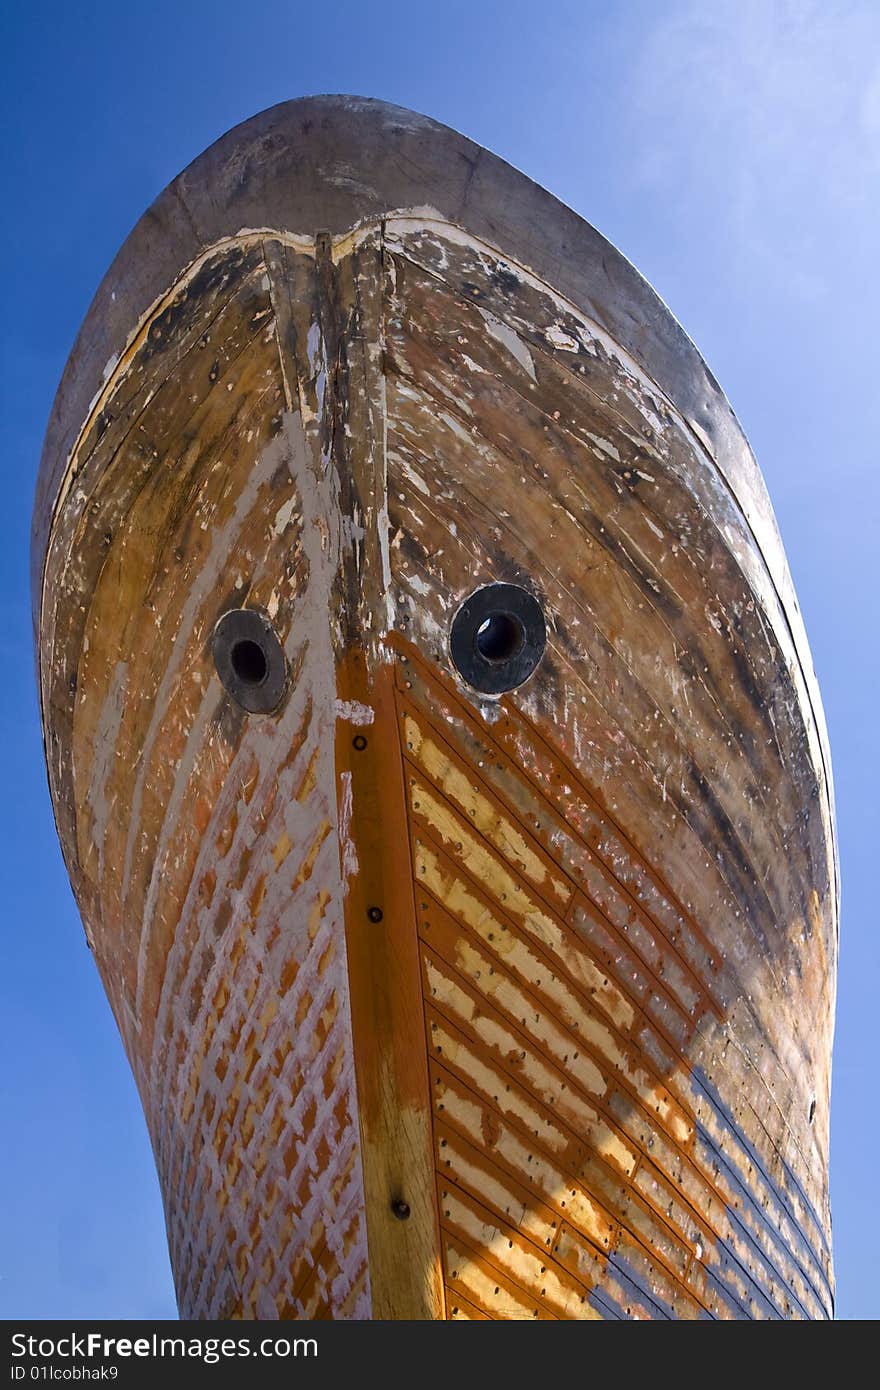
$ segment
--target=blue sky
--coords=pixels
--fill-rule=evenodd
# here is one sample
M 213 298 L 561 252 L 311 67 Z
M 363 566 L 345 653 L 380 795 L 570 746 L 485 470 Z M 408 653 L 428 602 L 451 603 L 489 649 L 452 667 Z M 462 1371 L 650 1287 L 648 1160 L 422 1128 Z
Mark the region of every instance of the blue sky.
M 878 940 L 876 930 L 878 613 L 876 563 L 880 508 L 876 406 L 880 181 L 880 7 L 875 0 L 623 0 L 603 3 L 518 0 L 305 4 L 297 0 L 56 3 L 9 0 L 0 23 L 4 73 L 0 95 L 5 143 L 2 235 L 8 275 L 0 350 L 6 531 L 0 551 L 0 695 L 7 791 L 0 804 L 3 923 L 0 981 L 0 1317 L 174 1317 L 175 1311 L 157 1183 L 139 1102 L 72 901 L 55 836 L 42 762 L 29 623 L 27 552 L 32 492 L 45 424 L 64 361 L 98 282 L 128 231 L 165 183 L 224 130 L 276 101 L 313 92 L 350 92 L 393 100 L 448 123 L 507 159 L 567 202 L 623 250 L 660 293 L 705 355 L 750 436 L 773 500 L 808 630 L 827 713 L 835 774 L 843 886 L 842 946 L 832 1114 L 832 1201 L 840 1318 L 880 1316 L 877 1065 Z

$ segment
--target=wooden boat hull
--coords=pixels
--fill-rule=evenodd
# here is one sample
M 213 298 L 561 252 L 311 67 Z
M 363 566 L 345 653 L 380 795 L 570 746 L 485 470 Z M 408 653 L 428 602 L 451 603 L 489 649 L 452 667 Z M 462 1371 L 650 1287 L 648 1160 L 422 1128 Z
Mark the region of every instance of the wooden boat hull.
M 325 97 L 282 105 L 229 134 L 175 181 L 135 229 L 104 282 L 70 359 L 49 427 L 35 511 L 35 622 L 47 761 L 59 833 L 79 907 L 142 1097 L 160 1176 L 179 1306 L 184 1317 L 827 1317 L 833 1309 L 826 1143 L 838 916 L 832 797 L 821 710 L 791 583 L 759 472 L 726 402 L 689 342 L 644 282 L 592 229 L 507 166 L 448 130 L 384 104 Z

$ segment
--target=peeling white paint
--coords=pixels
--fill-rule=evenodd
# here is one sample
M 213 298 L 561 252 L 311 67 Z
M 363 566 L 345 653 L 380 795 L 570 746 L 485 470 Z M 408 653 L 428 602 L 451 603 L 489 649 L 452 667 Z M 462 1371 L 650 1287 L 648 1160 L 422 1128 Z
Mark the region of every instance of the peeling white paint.
M 487 327 L 489 333 L 520 365 L 535 382 L 536 376 L 533 361 L 527 345 L 511 327 L 499 319 L 492 313 L 481 307 L 479 311 Z
M 290 523 L 296 506 L 297 498 L 295 493 L 279 508 L 275 515 L 273 531 L 275 536 L 280 536 Z
M 426 497 L 430 497 L 430 489 L 424 480 L 406 460 L 398 456 L 401 470 L 410 482 Z
M 337 698 L 335 702 L 335 710 L 336 718 L 358 726 L 364 726 L 372 724 L 374 720 L 374 711 L 372 707 L 356 700 L 346 701 Z
M 111 355 L 104 367 L 101 378 L 101 385 L 103 386 L 114 372 L 119 361 L 120 354 L 118 352 Z
M 352 792 L 352 775 L 350 771 L 340 772 L 341 792 L 339 803 L 339 834 L 342 874 L 347 890 L 348 880 L 357 875 L 359 867 L 356 848 L 350 832 L 353 807 Z
M 554 348 L 564 351 L 577 353 L 581 347 L 579 341 L 566 332 L 558 325 L 554 324 L 544 332 L 547 340 Z
M 466 354 L 462 354 L 462 360 L 469 371 L 473 373 L 483 374 L 487 374 L 485 368 L 476 362 Z

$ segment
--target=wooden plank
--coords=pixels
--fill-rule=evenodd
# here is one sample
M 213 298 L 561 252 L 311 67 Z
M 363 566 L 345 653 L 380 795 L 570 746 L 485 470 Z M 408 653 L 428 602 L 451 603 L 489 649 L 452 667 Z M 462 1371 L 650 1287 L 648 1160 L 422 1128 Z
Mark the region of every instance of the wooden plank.
M 586 1287 L 555 1262 L 547 1252 L 524 1238 L 516 1228 L 497 1218 L 442 1175 L 438 1179 L 443 1230 L 449 1232 L 453 1243 L 447 1254 L 447 1266 L 452 1252 L 459 1253 L 459 1242 L 467 1249 L 480 1250 L 481 1260 L 496 1277 L 495 1296 L 504 1287 L 515 1290 L 520 1299 L 524 1293 L 534 1309 L 543 1309 L 557 1317 L 596 1320 L 600 1315 L 589 1305 Z M 466 1285 L 461 1266 L 449 1269 L 448 1279 L 454 1286 L 459 1281 Z M 479 1305 L 485 1306 L 485 1294 Z
M 390 671 L 369 682 L 353 662 L 339 682 L 340 698 L 374 711 L 374 718 L 363 728 L 340 722 L 337 749 L 338 776 L 350 779 L 350 820 L 342 826 L 343 852 L 356 856 L 357 872 L 349 880 L 346 911 L 349 974 L 364 1165 L 374 1317 L 444 1317 L 443 1292 L 433 1177 L 429 1090 L 425 1051 L 411 1042 L 424 1033 L 402 769 Z M 408 1216 L 402 1221 L 394 1211 L 403 1203 Z M 353 737 L 366 738 L 366 747 L 355 749 Z

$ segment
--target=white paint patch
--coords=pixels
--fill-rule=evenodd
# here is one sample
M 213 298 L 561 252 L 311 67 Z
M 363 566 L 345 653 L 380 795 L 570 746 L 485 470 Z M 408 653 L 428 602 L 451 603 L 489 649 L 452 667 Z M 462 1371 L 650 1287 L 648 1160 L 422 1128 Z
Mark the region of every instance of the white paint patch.
M 376 521 L 382 566 L 382 574 L 386 603 L 386 623 L 389 630 L 393 627 L 395 615 L 394 600 L 391 591 L 391 571 L 389 539 L 390 535 L 390 522 L 386 495 L 383 504 L 377 514 Z
M 108 360 L 103 370 L 101 381 L 102 387 L 114 371 L 119 361 L 119 352 L 112 354 Z
M 608 440 L 593 434 L 589 431 L 585 431 L 589 437 L 601 451 L 619 463 L 621 461 L 619 451 L 612 442 Z
M 545 331 L 545 337 L 552 346 L 560 350 L 570 352 L 578 352 L 580 348 L 580 343 L 558 325 L 554 324 Z
M 488 310 L 480 308 L 480 313 L 486 324 L 488 331 L 493 338 L 508 351 L 513 358 L 521 365 L 533 381 L 537 381 L 533 361 L 527 345 L 510 326 L 504 323 Z
M 323 355 L 322 351 L 323 345 L 320 326 L 317 320 L 313 319 L 309 327 L 307 335 L 307 351 L 310 367 L 314 377 L 317 377 L 323 361 Z
M 466 444 L 471 445 L 473 441 L 471 434 L 467 431 L 455 417 L 446 412 L 440 412 L 438 418 L 450 428 L 454 434 Z
M 469 371 L 481 374 L 487 374 L 486 369 L 472 359 L 466 354 L 462 354 L 462 359 Z
M 348 881 L 358 873 L 359 867 L 356 848 L 350 834 L 353 804 L 352 783 L 352 774 L 344 770 L 340 775 L 341 789 L 338 814 L 340 856 L 344 889 L 347 893 Z
M 351 548 L 356 550 L 365 537 L 365 529 L 356 516 L 342 516 L 342 533 L 344 542 Z
M 374 708 L 357 701 L 347 701 L 336 699 L 335 704 L 335 710 L 336 718 L 360 726 L 372 724 L 374 720 Z
M 275 516 L 273 529 L 276 537 L 281 535 L 290 523 L 296 503 L 296 495 L 294 495 L 279 508 Z
M 428 485 L 406 460 L 401 457 L 399 461 L 402 472 L 423 495 L 430 498 L 430 491 Z

